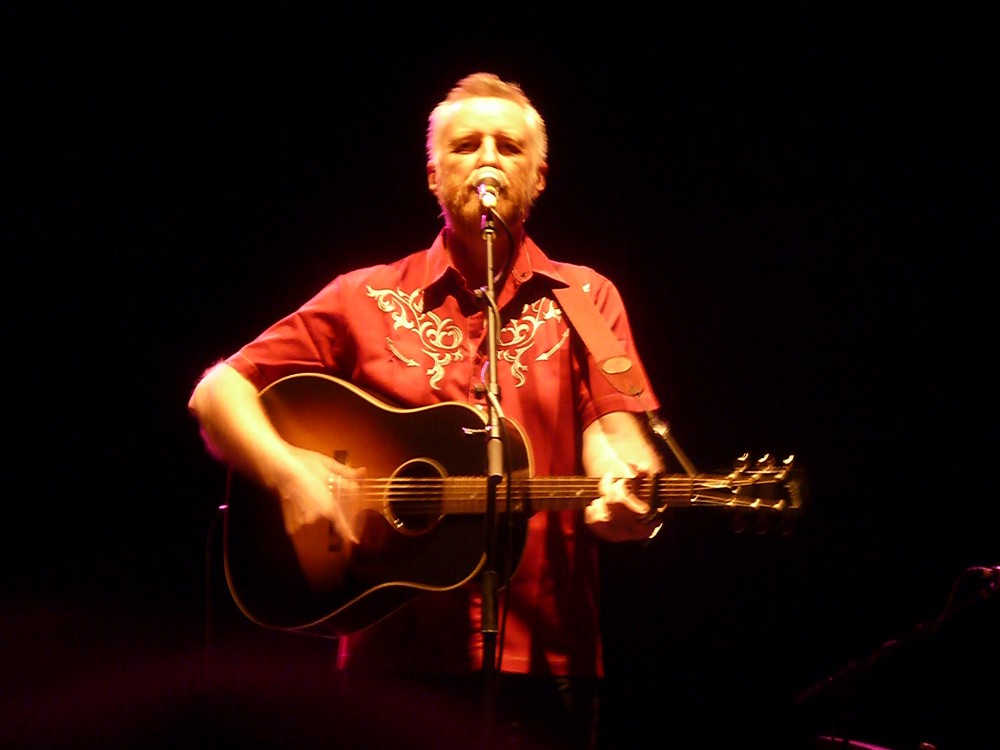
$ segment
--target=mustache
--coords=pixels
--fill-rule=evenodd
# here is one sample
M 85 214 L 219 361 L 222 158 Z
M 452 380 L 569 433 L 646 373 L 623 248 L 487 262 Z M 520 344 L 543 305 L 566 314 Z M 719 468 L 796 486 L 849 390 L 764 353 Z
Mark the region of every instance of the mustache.
M 509 180 L 505 174 L 496 168 L 489 167 L 485 167 L 474 172 L 471 178 L 468 182 L 468 186 L 474 189 L 478 188 L 482 184 L 491 182 L 497 186 L 501 190 L 506 190 L 510 185 Z

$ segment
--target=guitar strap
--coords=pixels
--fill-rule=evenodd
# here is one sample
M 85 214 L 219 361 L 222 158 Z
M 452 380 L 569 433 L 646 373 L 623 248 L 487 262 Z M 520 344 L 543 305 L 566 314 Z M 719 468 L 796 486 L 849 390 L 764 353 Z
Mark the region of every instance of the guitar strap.
M 642 380 L 624 347 L 611 330 L 607 322 L 600 314 L 585 293 L 574 275 L 564 267 L 561 272 L 570 284 L 564 288 L 554 288 L 553 292 L 560 306 L 592 355 L 606 378 L 620 393 L 639 398 L 644 391 Z M 689 476 L 695 476 L 698 471 L 673 437 L 667 424 L 654 412 L 646 408 L 646 415 L 650 428 L 668 447 Z
M 564 268 L 560 271 L 569 283 L 568 287 L 552 289 L 560 306 L 612 386 L 625 395 L 637 397 L 643 393 L 642 380 L 620 341 L 616 338 L 607 322 L 599 313 L 569 270 Z

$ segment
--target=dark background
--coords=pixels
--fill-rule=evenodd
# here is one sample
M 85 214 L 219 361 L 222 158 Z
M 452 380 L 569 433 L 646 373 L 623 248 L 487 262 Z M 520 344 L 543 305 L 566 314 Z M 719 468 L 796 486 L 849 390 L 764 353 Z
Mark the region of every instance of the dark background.
M 550 181 L 530 224 L 535 239 L 553 256 L 588 263 L 615 279 L 627 302 L 640 350 L 678 442 L 701 470 L 724 470 L 740 453 L 794 455 L 809 477 L 812 502 L 791 535 L 734 533 L 724 518 L 676 517 L 652 546 L 611 550 L 605 565 L 611 717 L 643 738 L 718 732 L 744 739 L 764 727 L 784 740 L 840 732 L 902 750 L 925 740 L 943 748 L 999 748 L 997 602 L 972 566 L 1000 566 L 993 456 L 995 271 L 986 215 L 995 213 L 995 137 L 992 20 L 976 10 L 758 10 L 743 8 L 638 10 L 625 3 L 595 11 L 482 5 L 348 9 L 152 11 L 110 7 L 6 9 L 4 205 L 10 219 L 4 242 L 8 424 L 1 676 L 7 726 L 21 742 L 81 737 L 141 744 L 141 727 L 183 727 L 222 742 L 229 709 L 265 724 L 286 705 L 269 699 L 305 681 L 279 667 L 206 687 L 201 658 L 207 644 L 258 636 L 241 663 L 291 660 L 289 639 L 242 630 L 216 580 L 211 531 L 224 490 L 224 470 L 205 455 L 185 401 L 201 371 L 306 299 L 337 273 L 427 246 L 438 228 L 436 204 L 425 188 L 423 142 L 427 114 L 460 76 L 484 68 L 521 83 L 548 121 Z M 857 678 L 814 695 L 808 689 L 854 662 Z M 962 608 L 931 635 L 927 631 L 951 601 Z M 888 640 L 903 644 L 871 665 L 868 659 Z

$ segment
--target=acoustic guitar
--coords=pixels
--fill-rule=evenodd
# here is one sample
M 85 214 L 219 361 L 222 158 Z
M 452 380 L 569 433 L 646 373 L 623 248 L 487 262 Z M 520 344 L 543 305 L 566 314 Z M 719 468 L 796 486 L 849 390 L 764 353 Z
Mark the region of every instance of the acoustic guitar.
M 286 534 L 279 499 L 232 471 L 224 522 L 224 562 L 229 589 L 241 611 L 256 623 L 267 627 L 342 636 L 371 625 L 423 593 L 453 589 L 473 580 L 486 561 L 484 541 L 489 490 L 485 470 L 486 414 L 467 404 L 448 402 L 417 408 L 397 408 L 341 379 L 319 374 L 299 374 L 280 379 L 260 393 L 261 403 L 280 435 L 291 444 L 316 451 L 367 471 L 357 488 L 338 500 L 359 542 L 355 544 L 341 538 L 326 519 Z M 682 508 L 721 508 L 733 512 L 785 517 L 803 507 L 802 473 L 792 468 L 792 458 L 777 462 L 767 457 L 751 464 L 744 455 L 727 474 L 655 475 L 633 480 L 632 491 L 660 515 Z M 510 471 L 496 486 L 495 503 L 507 571 L 516 569 L 530 515 L 538 511 L 584 509 L 598 494 L 598 479 L 584 476 L 532 476 L 530 444 L 519 425 L 507 419 L 503 430 Z

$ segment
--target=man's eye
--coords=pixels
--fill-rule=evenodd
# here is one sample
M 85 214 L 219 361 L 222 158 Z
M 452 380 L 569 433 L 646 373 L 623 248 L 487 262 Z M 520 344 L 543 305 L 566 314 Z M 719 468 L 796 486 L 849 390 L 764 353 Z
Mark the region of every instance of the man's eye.
M 478 143 L 471 141 L 461 141 L 453 145 L 453 151 L 457 153 L 470 153 L 476 151 L 478 147 Z
M 498 145 L 498 151 L 502 154 L 512 156 L 521 154 L 523 150 L 519 144 L 511 142 L 500 142 Z

